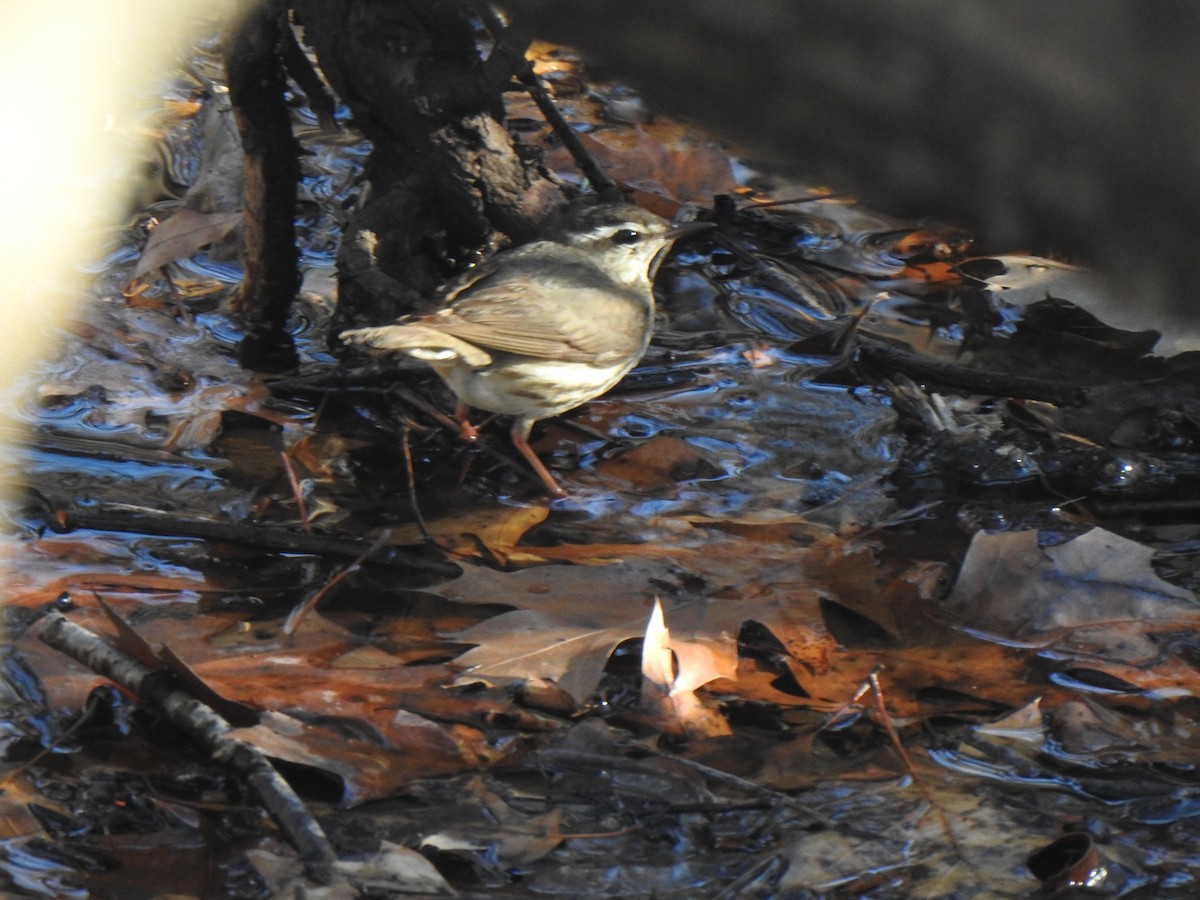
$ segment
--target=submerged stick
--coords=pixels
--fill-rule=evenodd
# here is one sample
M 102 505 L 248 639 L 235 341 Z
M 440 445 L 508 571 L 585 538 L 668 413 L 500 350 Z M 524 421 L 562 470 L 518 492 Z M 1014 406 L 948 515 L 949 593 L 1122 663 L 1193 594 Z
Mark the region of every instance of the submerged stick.
M 873 344 L 862 348 L 861 355 L 883 368 L 900 370 L 916 381 L 933 381 L 950 388 L 980 394 L 1042 401 L 1061 407 L 1077 407 L 1087 405 L 1092 397 L 1088 387 L 1012 373 L 993 372 L 955 363 L 933 359 L 893 348 Z
M 38 636 L 41 641 L 163 710 L 170 721 L 203 746 L 214 758 L 223 762 L 248 783 L 287 841 L 296 849 L 309 877 L 318 883 L 327 884 L 333 880 L 336 854 L 321 828 L 295 792 L 256 748 L 230 735 L 232 725 L 198 700 L 173 686 L 165 673 L 154 670 L 127 656 L 92 632 L 70 621 L 60 613 L 49 613 Z
M 180 516 L 142 508 L 119 508 L 91 509 L 84 507 L 66 509 L 64 505 L 47 499 L 45 503 L 59 533 L 82 529 L 131 533 L 177 538 L 218 541 L 256 550 L 308 554 L 356 559 L 373 546 L 372 541 L 321 534 L 310 535 L 278 526 L 252 525 L 206 518 Z M 445 580 L 457 576 L 460 570 L 454 564 L 424 553 L 418 548 L 400 545 L 388 547 L 372 556 L 371 563 L 407 569 L 413 572 Z

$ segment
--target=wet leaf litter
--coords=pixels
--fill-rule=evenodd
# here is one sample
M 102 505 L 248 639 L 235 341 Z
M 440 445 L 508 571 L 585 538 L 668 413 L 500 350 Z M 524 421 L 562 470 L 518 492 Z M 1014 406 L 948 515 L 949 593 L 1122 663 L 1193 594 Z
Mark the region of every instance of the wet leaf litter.
M 568 114 L 623 163 L 612 172 L 660 212 L 723 193 L 718 234 L 685 246 L 662 268 L 655 344 L 639 368 L 611 395 L 541 429 L 535 446 L 570 486 L 571 498 L 547 505 L 487 429 L 489 452 L 466 447 L 434 416 L 450 399 L 419 371 L 402 376 L 419 403 L 360 383 L 328 388 L 336 364 L 325 343 L 339 215 L 360 177 L 361 148 L 300 109 L 297 127 L 306 147 L 305 288 L 294 316 L 302 373 L 286 382 L 242 369 L 232 354 L 239 330 L 218 306 L 240 277 L 219 222 L 161 239 L 147 251 L 139 228 L 119 237 L 57 358 L 31 377 L 37 401 L 20 412 L 35 430 L 22 466 L 32 489 L 5 550 L 10 560 L 5 871 L 13 886 L 47 896 L 133 885 L 146 896 L 286 890 L 304 871 L 236 779 L 154 716 L 35 639 L 51 607 L 99 635 L 114 634 L 98 595 L 153 649 L 166 648 L 218 697 L 254 711 L 237 735 L 275 761 L 317 813 L 342 862 L 377 891 L 455 889 L 516 896 L 600 883 L 606 896 L 832 895 L 1022 896 L 1074 869 L 1024 863 L 1067 832 L 1103 861 L 1105 891 L 1194 894 L 1197 464 L 1193 358 L 1121 328 L 1077 281 L 1064 298 L 1059 263 L 982 253 L 954 228 L 896 222 L 822 189 L 770 180 L 702 134 L 660 119 L 630 124 L 631 92 L 587 77 L 566 51 L 542 46 L 540 61 Z M 176 172 L 210 173 L 193 119 L 163 121 Z M 303 519 L 314 540 L 271 548 L 200 529 L 241 524 L 300 532 Z M 553 142 L 519 94 L 508 111 L 533 142 Z M 427 539 L 411 513 L 400 431 L 408 444 Z M 1090 392 L 1087 407 L 1030 396 L 1039 387 Z M 360 557 L 385 530 L 396 565 Z M 180 78 L 168 93 L 203 99 L 211 86 Z M 195 864 L 172 875 L 154 863 L 183 851 Z M 288 614 L 322 590 L 314 609 L 292 630 Z M 153 512 L 173 522 L 151 531 L 131 515 Z M 333 552 L 334 540 L 357 539 L 357 552 Z M 165 829 L 160 845 L 135 839 Z

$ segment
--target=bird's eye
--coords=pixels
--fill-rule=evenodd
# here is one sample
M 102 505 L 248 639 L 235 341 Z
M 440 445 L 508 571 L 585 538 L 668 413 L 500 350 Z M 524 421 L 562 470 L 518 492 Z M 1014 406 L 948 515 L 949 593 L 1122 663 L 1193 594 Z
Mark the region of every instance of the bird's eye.
M 633 229 L 624 228 L 618 230 L 611 235 L 611 240 L 617 244 L 633 244 L 640 240 L 642 236 L 641 233 Z

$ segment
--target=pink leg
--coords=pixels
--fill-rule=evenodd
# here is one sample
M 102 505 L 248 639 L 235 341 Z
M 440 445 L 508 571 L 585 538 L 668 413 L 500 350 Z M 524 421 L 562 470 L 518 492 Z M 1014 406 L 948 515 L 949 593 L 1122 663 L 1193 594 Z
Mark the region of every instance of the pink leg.
M 532 419 L 518 418 L 512 427 L 511 437 L 513 444 L 537 474 L 549 492 L 558 497 L 567 497 L 567 493 L 557 482 L 529 445 L 528 436 L 533 423 Z
M 460 436 L 462 440 L 473 443 L 478 441 L 479 435 L 478 430 L 470 423 L 468 418 L 469 408 L 466 403 L 460 402 L 457 404 L 454 416 L 455 420 L 459 423 L 460 431 Z

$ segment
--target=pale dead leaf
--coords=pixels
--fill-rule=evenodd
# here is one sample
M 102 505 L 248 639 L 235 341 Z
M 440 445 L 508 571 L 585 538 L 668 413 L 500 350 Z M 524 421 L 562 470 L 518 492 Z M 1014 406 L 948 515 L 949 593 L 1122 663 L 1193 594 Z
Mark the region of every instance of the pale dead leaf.
M 1200 332 L 1192 321 L 1170 315 L 1167 310 L 1127 303 L 1127 298 L 1112 290 L 1100 274 L 1077 266 L 1041 257 L 1010 255 L 984 259 L 988 271 L 999 269 L 1000 273 L 979 277 L 972 275 L 972 264 L 980 260 L 964 260 L 959 263 L 969 282 L 976 282 L 1003 303 L 1025 306 L 1053 298 L 1071 303 L 1086 311 L 1108 326 L 1135 334 L 1151 332 L 1146 337 L 1152 343 L 1157 333 L 1162 335 L 1153 346 L 1156 354 L 1166 356 L 1200 348 Z
M 462 577 L 435 589 L 438 594 L 459 603 L 506 603 L 519 609 L 496 616 L 453 635 L 456 640 L 480 645 L 457 658 L 455 663 L 467 667 L 458 682 L 483 681 L 500 684 L 534 678 L 551 680 L 581 704 L 594 692 L 610 654 L 622 641 L 642 637 L 656 589 L 654 583 L 671 583 L 673 568 L 669 561 L 633 560 L 606 566 L 547 566 L 502 573 L 482 566 L 465 565 Z
M 401 845 L 384 840 L 374 854 L 363 860 L 339 860 L 336 871 L 350 879 L 360 889 L 356 896 L 374 892 L 453 895 L 454 891 L 430 861 L 418 852 Z M 312 887 L 311 883 L 299 889 L 297 895 L 311 896 Z
M 625 640 L 644 637 L 646 621 L 655 595 L 678 581 L 680 565 L 669 560 L 633 559 L 609 566 L 546 566 L 513 572 L 498 572 L 479 566 L 464 566 L 463 577 L 435 589 L 436 593 L 459 603 L 506 603 L 520 608 L 453 634 L 454 639 L 480 645 L 455 660 L 469 668 L 458 681 L 482 680 L 500 684 L 531 677 L 550 679 L 581 703 L 593 694 L 610 652 Z M 681 679 L 693 689 L 718 677 L 734 677 L 737 665 L 737 637 L 744 623 L 753 619 L 774 632 L 784 647 L 812 671 L 825 671 L 836 644 L 823 627 L 818 606 L 823 595 L 809 584 L 793 582 L 794 566 L 788 566 L 764 584 L 747 585 L 744 591 L 723 590 L 735 596 L 667 597 L 662 604 L 671 624 L 674 643 L 683 647 Z M 749 547 L 739 543 L 744 555 Z
M 846 833 L 839 829 L 832 829 L 804 835 L 786 850 L 791 858 L 780 889 L 799 893 L 824 893 L 843 883 L 852 881 L 856 878 L 900 868 L 909 863 L 905 842 L 896 835 L 881 836 Z
M 329 667 L 333 669 L 345 668 L 356 669 L 382 669 L 399 667 L 405 664 L 404 660 L 379 648 L 370 646 L 365 646 L 353 649 L 337 657 L 329 662 Z
M 661 602 L 656 597 L 647 625 L 643 641 L 641 669 L 645 683 L 644 689 L 649 686 L 658 690 L 653 692 L 664 696 L 670 693 L 674 684 L 674 664 L 670 646 L 670 635 L 665 625 Z
M 201 213 L 184 207 L 156 227 L 152 232 L 133 272 L 133 277 L 138 278 L 175 260 L 188 257 L 207 245 L 220 241 L 241 221 L 242 211 Z
M 732 734 L 728 721 L 720 714 L 704 705 L 694 692 L 696 688 L 723 676 L 708 665 L 714 659 L 701 644 L 693 647 L 683 642 L 674 641 L 666 625 L 661 602 L 657 598 L 646 628 L 643 644 L 642 665 L 643 681 L 640 701 L 643 710 L 666 721 L 668 731 L 684 733 L 690 740 Z M 679 673 L 675 671 L 676 653 L 679 659 Z
M 266 882 L 272 897 L 303 897 L 307 900 L 353 900 L 365 895 L 411 896 L 454 895 L 454 891 L 429 860 L 417 852 L 401 845 L 384 840 L 375 852 L 364 858 L 338 860 L 335 865 L 335 879 L 328 885 L 314 884 L 290 848 L 278 846 L 274 852 L 268 842 L 247 851 L 246 856 Z
M 670 645 L 675 655 L 678 669 L 672 690 L 679 692 L 692 692 L 718 679 L 735 679 L 737 674 L 737 661 L 736 644 L 725 637 L 708 639 L 699 637 L 686 641 L 677 638 L 672 639 Z
M 1123 623 L 1132 636 L 1154 623 L 1200 623 L 1200 606 L 1191 592 L 1160 579 L 1151 568 L 1152 549 L 1097 527 L 1081 536 L 1056 546 L 1040 547 L 1036 531 L 975 535 L 945 610 L 959 622 L 973 629 L 1018 638 L 1031 638 L 1064 629 Z
M 987 735 L 1027 741 L 1040 746 L 1046 737 L 1044 716 L 1041 697 L 1037 697 L 1024 706 L 995 721 L 975 727 L 976 732 Z
M 641 629 L 631 625 L 603 629 L 565 626 L 540 613 L 520 610 L 489 619 L 458 634 L 459 640 L 480 645 L 458 657 L 454 662 L 467 668 L 455 683 L 467 683 L 480 680 L 500 684 L 528 679 L 545 679 L 553 682 L 581 704 L 594 692 L 609 657 L 619 643 L 638 634 Z

